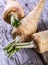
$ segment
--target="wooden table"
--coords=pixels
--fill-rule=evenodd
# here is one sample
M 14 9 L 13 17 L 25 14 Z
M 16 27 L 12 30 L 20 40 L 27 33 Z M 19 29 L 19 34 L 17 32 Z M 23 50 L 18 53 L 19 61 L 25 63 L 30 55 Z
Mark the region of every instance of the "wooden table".
M 3 21 L 2 17 L 2 13 L 4 9 L 4 7 L 6 3 L 7 0 L 0 0 L 0 65 L 48 65 L 48 52 L 42 54 L 38 54 L 37 51 L 36 53 L 34 49 L 20 49 L 19 52 L 16 53 L 10 58 L 9 59 L 5 53 L 2 48 L 7 44 L 8 44 L 8 41 L 9 43 L 12 39 L 11 33 L 12 27 Z M 46 0 L 45 6 L 44 6 L 42 14 L 40 20 L 37 31 L 41 31 L 46 30 L 48 29 L 48 0 Z M 32 9 L 33 11 L 33 9 L 38 2 L 40 0 L 17 0 L 20 4 L 21 2 L 22 8 L 23 6 L 25 13 L 25 17 Z

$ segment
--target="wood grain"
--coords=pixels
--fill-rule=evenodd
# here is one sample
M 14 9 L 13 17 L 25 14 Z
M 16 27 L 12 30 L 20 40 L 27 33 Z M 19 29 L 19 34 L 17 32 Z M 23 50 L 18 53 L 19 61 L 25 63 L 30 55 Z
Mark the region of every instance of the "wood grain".
M 36 53 L 34 49 L 20 49 L 19 52 L 16 53 L 10 58 L 9 59 L 5 53 L 2 48 L 7 44 L 8 44 L 8 42 L 12 40 L 11 32 L 12 28 L 12 27 L 3 21 L 2 16 L 3 11 L 6 4 L 6 1 L 8 0 L 0 0 L 0 62 L 1 60 L 0 65 L 48 65 L 48 52 L 42 54 L 38 54 L 37 51 Z M 38 26 L 37 32 L 41 31 L 46 30 L 48 29 L 48 0 L 46 0 L 46 2 L 41 16 Z M 21 4 L 24 9 L 25 13 L 25 17 L 32 9 L 33 11 L 34 6 L 35 7 L 39 0 L 15 0 L 17 1 Z

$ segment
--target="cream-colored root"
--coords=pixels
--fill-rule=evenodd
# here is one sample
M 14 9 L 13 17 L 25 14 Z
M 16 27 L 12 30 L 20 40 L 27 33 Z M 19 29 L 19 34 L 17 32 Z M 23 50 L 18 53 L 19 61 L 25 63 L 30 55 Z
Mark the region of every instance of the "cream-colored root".
M 32 34 L 36 32 L 39 20 L 40 16 L 42 12 L 43 6 L 44 6 L 45 0 L 40 0 L 39 2 L 33 10 L 34 11 L 32 11 L 24 18 L 20 21 L 21 23 L 21 24 L 18 29 L 19 29 L 19 32 L 24 35 L 28 35 Z
M 43 31 L 38 33 L 33 34 L 33 36 L 32 36 L 34 41 L 37 43 L 35 43 L 37 46 L 36 51 L 37 49 L 39 53 L 42 53 L 48 51 L 48 30 L 45 30 L 47 31 Z

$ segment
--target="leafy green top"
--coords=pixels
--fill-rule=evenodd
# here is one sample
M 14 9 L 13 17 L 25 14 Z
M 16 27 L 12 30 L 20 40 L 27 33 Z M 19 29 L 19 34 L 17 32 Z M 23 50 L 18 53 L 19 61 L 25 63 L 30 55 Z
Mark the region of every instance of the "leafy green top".
M 16 18 L 13 16 L 11 16 L 11 25 L 15 26 L 13 27 L 18 27 L 20 24 L 20 20 Z

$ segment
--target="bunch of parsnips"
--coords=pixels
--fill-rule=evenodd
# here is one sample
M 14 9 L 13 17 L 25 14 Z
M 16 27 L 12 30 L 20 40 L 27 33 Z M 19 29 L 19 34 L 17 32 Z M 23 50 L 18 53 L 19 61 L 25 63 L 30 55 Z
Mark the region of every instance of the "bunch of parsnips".
M 16 38 L 15 40 L 12 41 L 12 42 L 3 49 L 6 50 L 10 57 L 16 51 L 18 51 L 19 50 L 19 48 L 32 48 L 32 47 L 38 47 L 40 49 L 40 46 L 38 46 L 38 42 L 35 43 L 33 42 L 24 42 L 26 39 L 28 39 L 28 38 L 33 37 L 34 40 L 34 37 L 33 36 L 37 29 L 38 23 L 39 22 L 39 19 L 45 2 L 45 0 L 40 0 L 39 2 L 36 6 L 26 17 L 24 17 L 24 12 L 22 8 L 18 6 L 13 5 L 13 7 L 14 9 L 12 9 L 12 6 L 10 6 L 10 9 L 7 8 L 7 10 L 5 10 L 4 12 L 7 12 L 7 14 L 6 15 L 4 14 L 4 17 L 3 17 L 5 21 L 6 21 L 11 24 L 12 26 L 16 27 L 15 30 L 12 31 L 12 34 L 14 34 L 14 33 L 18 33 L 17 37 Z M 16 4 L 14 1 L 11 0 L 12 3 L 11 4 L 14 2 Z M 24 17 L 23 19 L 20 20 L 20 18 Z M 23 43 L 22 43 L 23 40 Z M 8 4 L 10 4 L 8 3 Z M 21 12 L 19 13 L 19 12 Z M 20 14 L 20 13 L 22 13 Z M 36 44 L 37 43 L 37 45 Z M 8 12 L 7 11 L 8 11 Z M 36 38 L 36 37 L 35 37 Z M 42 51 L 41 52 L 42 52 Z

